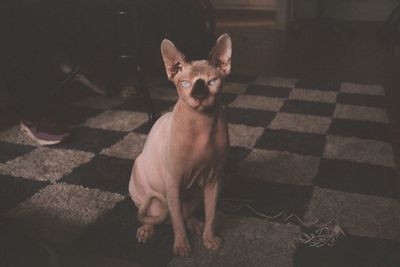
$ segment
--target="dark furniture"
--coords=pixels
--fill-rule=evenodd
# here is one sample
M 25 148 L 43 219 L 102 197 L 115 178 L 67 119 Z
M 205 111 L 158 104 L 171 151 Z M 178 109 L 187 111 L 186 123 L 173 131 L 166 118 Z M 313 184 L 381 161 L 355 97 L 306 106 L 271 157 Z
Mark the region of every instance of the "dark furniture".
M 326 16 L 326 0 L 316 0 L 315 5 L 315 16 L 314 21 L 318 27 L 319 33 L 323 34 L 338 33 L 343 32 L 343 29 L 339 28 L 334 22 Z M 298 35 L 301 31 L 304 26 L 302 24 L 299 20 L 297 14 L 297 10 L 300 3 L 296 0 L 291 1 L 292 9 L 292 16 L 291 21 L 289 27 L 289 31 Z
M 5 14 L 1 20 L 6 22 L 7 27 L 14 27 L 13 22 L 19 20 L 24 20 L 25 16 L 29 17 L 31 13 L 39 14 L 40 20 L 44 20 L 43 27 L 48 27 L 50 33 L 46 33 L 40 42 L 44 44 L 54 44 L 63 50 L 75 68 L 69 74 L 54 85 L 53 91 L 59 90 L 82 69 L 92 77 L 100 78 L 106 85 L 108 95 L 116 94 L 122 81 L 128 77 L 136 77 L 136 82 L 147 108 L 150 120 L 154 120 L 157 116 L 156 108 L 152 104 L 149 91 L 146 85 L 146 80 L 150 73 L 162 73 L 163 66 L 159 47 L 162 39 L 167 38 L 173 41 L 182 52 L 190 59 L 205 58 L 214 41 L 215 22 L 212 7 L 209 0 L 40 0 L 36 1 L 26 0 L 17 0 L 1 4 L 0 9 L 1 14 Z
M 390 47 L 394 48 L 394 54 L 397 58 L 398 57 L 400 56 L 400 0 L 397 5 L 393 10 L 383 25 L 381 31 L 381 36 L 387 43 Z
M 111 11 L 111 18 L 114 22 L 115 40 L 115 52 L 112 66 L 113 70 L 119 70 L 111 79 L 111 85 L 116 83 L 124 79 L 121 75 L 129 75 L 130 71 L 136 70 L 138 86 L 144 98 L 146 106 L 149 108 L 149 119 L 154 121 L 157 115 L 152 103 L 149 90 L 146 84 L 148 73 L 155 69 L 163 69 L 163 64 L 160 56 L 159 47 L 162 39 L 167 38 L 172 40 L 190 59 L 205 58 L 214 40 L 215 24 L 213 13 L 212 6 L 209 0 L 162 0 L 113 0 Z

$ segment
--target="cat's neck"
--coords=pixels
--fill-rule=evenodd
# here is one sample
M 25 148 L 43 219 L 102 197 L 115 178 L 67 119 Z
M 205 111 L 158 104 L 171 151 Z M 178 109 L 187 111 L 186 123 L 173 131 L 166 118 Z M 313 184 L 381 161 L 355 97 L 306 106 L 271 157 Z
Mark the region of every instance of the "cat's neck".
M 193 109 L 179 99 L 174 108 L 173 113 L 174 126 L 181 130 L 187 131 L 191 131 L 193 135 L 200 134 L 207 134 L 212 135 L 215 130 L 220 119 L 220 114 L 222 109 L 220 105 L 216 105 L 210 109 L 203 111 Z

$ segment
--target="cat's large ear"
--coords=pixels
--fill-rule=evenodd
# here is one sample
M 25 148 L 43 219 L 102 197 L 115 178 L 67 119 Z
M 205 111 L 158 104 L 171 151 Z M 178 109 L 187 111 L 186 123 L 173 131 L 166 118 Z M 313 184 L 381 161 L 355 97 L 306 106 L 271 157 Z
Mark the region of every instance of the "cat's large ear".
M 167 75 L 169 79 L 173 79 L 181 70 L 182 72 L 183 64 L 186 62 L 185 57 L 176 47 L 170 40 L 166 39 L 164 39 L 161 44 L 161 52 L 162 56 L 165 66 Z
M 230 36 L 224 32 L 217 40 L 215 45 L 211 51 L 210 54 L 210 59 L 209 59 L 212 65 L 221 70 L 225 76 L 229 74 L 231 69 L 232 42 Z

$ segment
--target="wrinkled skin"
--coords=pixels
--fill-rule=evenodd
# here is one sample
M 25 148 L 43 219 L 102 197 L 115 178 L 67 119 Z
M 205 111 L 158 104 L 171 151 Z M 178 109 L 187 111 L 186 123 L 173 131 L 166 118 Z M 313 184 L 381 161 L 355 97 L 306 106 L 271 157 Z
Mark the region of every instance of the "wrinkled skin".
M 220 104 L 220 98 L 223 81 L 230 71 L 231 45 L 231 38 L 225 33 L 218 40 L 210 55 L 209 60 L 186 62 L 185 58 L 176 48 L 172 42 L 164 40 L 161 45 L 161 49 L 168 77 L 176 86 L 179 98 L 172 112 L 167 113 L 157 120 L 149 134 L 142 153 L 135 160 L 129 185 L 129 191 L 134 202 L 139 209 L 138 219 L 144 224 L 137 230 L 137 237 L 140 242 L 145 242 L 150 239 L 154 231 L 154 224 L 165 221 L 168 214 L 173 227 L 174 235 L 174 253 L 179 256 L 189 256 L 191 249 L 186 233 L 185 223 L 191 231 L 202 236 L 204 245 L 207 249 L 218 250 L 223 242 L 214 233 L 216 203 L 222 180 L 222 171 L 225 163 L 229 141 L 227 122 L 224 113 L 224 109 Z M 205 214 L 205 223 L 201 222 L 192 216 L 192 213 L 201 200 L 204 200 Z

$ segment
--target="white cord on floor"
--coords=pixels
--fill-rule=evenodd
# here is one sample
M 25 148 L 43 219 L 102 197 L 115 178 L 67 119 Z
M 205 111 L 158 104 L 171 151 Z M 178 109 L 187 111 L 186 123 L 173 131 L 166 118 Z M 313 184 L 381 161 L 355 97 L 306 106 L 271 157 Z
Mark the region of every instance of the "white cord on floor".
M 267 221 L 282 219 L 283 222 L 287 222 L 291 219 L 294 218 L 305 228 L 311 232 L 309 233 L 302 231 L 298 238 L 301 243 L 307 245 L 311 247 L 319 248 L 324 246 L 328 246 L 332 247 L 337 239 L 346 235 L 336 219 L 332 220 L 327 223 L 321 224 L 317 218 L 316 221 L 309 223 L 305 223 L 298 215 L 293 213 L 289 215 L 286 211 L 282 211 L 275 215 L 270 216 L 262 213 L 256 210 L 251 204 L 252 200 L 244 199 L 229 198 L 221 199 L 221 206 L 222 210 L 229 212 L 236 212 L 244 209 L 248 209 L 250 211 L 255 215 Z

